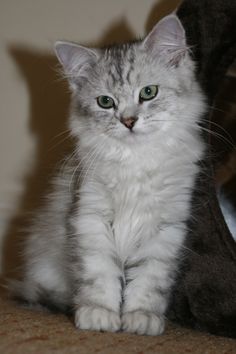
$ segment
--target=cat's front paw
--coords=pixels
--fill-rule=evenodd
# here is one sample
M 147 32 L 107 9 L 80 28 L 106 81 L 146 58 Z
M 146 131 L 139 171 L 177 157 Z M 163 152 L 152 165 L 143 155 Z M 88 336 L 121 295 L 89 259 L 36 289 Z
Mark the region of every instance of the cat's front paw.
M 85 330 L 108 331 L 115 332 L 121 329 L 121 322 L 120 315 L 115 312 L 102 307 L 96 306 L 82 306 L 76 310 L 75 315 L 75 324 L 77 328 Z
M 140 335 L 159 335 L 163 333 L 164 329 L 164 321 L 163 317 L 160 317 L 152 313 L 139 310 L 135 311 L 124 313 L 122 317 L 122 329 L 127 332 L 134 333 L 136 333 Z

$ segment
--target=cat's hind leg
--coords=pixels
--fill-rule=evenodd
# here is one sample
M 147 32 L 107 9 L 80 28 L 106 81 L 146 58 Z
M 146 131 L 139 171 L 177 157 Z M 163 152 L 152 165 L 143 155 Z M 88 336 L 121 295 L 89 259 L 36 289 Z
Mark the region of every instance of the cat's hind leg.
M 35 262 L 27 263 L 27 268 L 23 280 L 14 280 L 9 282 L 9 286 L 10 292 L 14 298 L 34 308 L 44 307 L 52 311 L 59 311 L 66 312 L 70 309 L 72 296 L 70 290 L 68 280 L 56 262 L 45 258 L 43 258 Z

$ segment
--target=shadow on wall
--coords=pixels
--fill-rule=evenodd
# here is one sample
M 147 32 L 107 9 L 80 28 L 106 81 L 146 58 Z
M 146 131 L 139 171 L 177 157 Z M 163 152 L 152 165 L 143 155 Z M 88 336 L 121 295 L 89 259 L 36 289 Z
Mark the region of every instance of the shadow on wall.
M 59 166 L 61 159 L 71 152 L 73 144 L 68 132 L 67 122 L 70 96 L 67 83 L 61 79 L 58 73 L 58 61 L 54 55 L 46 54 L 20 46 L 10 46 L 9 51 L 27 84 L 30 97 L 29 120 L 29 130 L 36 140 L 36 147 L 34 167 L 32 172 L 24 177 L 23 181 L 25 188 L 24 194 L 17 211 L 10 222 L 4 239 L 3 254 L 3 277 L 9 278 L 21 275 L 22 257 L 22 250 L 23 242 L 27 236 L 27 231 L 33 214 L 42 204 L 44 197 L 50 189 L 50 181 L 55 172 L 55 168 Z M 123 19 L 113 25 L 104 35 L 96 46 L 103 46 L 109 43 L 118 43 L 126 40 L 130 40 L 134 39 L 134 35 Z
M 22 47 L 12 46 L 9 50 L 11 55 L 19 69 L 28 86 L 29 98 L 30 105 L 29 110 L 29 131 L 33 136 L 36 141 L 36 147 L 34 165 L 34 170 L 28 175 L 23 178 L 23 183 L 25 187 L 25 191 L 16 214 L 10 223 L 6 235 L 3 253 L 4 257 L 3 268 L 4 274 L 9 275 L 14 272 L 19 264 L 19 257 L 22 245 L 25 235 L 24 230 L 28 227 L 27 217 L 39 206 L 41 201 L 49 186 L 49 177 L 52 172 L 52 168 L 60 158 L 62 145 L 64 149 L 69 147 L 69 140 L 65 140 L 61 146 L 56 144 L 69 135 L 65 133 L 67 128 L 65 119 L 68 110 L 69 96 L 68 91 L 64 82 L 60 80 L 56 70 L 58 64 L 56 60 L 53 56 L 34 51 L 30 49 Z
M 180 4 L 183 1 L 179 0 L 161 0 L 163 1 L 159 1 L 156 5 L 155 4 L 151 11 L 146 22 L 146 26 L 145 26 L 147 34 L 150 31 L 160 19 L 174 11 Z

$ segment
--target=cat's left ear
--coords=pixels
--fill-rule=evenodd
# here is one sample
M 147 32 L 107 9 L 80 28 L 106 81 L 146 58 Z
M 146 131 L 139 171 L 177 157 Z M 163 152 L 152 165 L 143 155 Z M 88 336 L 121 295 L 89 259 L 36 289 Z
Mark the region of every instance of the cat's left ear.
M 55 44 L 55 52 L 59 61 L 60 62 L 69 81 L 72 86 L 81 77 L 86 76 L 87 71 L 95 64 L 98 59 L 99 55 L 98 50 L 85 47 L 74 43 L 61 41 L 57 41 Z
M 165 17 L 160 21 L 157 24 L 152 30 L 146 37 L 143 42 L 145 49 L 150 52 L 164 58 L 171 66 L 178 66 L 181 61 L 185 56 L 188 51 L 186 40 L 186 36 L 185 31 L 180 21 L 177 16 L 173 13 Z

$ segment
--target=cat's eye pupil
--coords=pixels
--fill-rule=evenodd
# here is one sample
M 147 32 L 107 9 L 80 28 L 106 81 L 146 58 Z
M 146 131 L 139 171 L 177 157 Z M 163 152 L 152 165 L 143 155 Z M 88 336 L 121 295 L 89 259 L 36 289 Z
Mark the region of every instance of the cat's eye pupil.
M 146 95 L 150 95 L 151 94 L 151 90 L 150 87 L 146 87 L 145 90 Z
M 114 107 L 114 101 L 111 97 L 107 96 L 102 96 L 104 95 L 97 97 L 97 102 L 100 107 L 103 108 L 108 109 Z
M 110 97 L 104 96 L 102 98 L 102 103 L 106 105 L 109 104 L 110 99 L 108 98 Z

